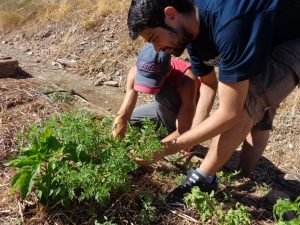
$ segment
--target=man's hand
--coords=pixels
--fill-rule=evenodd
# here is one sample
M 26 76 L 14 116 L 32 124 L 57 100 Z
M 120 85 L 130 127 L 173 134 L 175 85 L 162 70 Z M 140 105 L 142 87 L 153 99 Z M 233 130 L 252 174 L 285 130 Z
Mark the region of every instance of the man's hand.
M 154 153 L 154 154 L 151 160 L 145 160 L 138 157 L 136 157 L 134 156 L 136 155 L 132 152 L 131 151 L 130 157 L 134 157 L 136 163 L 142 166 L 148 166 L 162 159 L 163 159 L 164 156 L 166 156 L 165 152 L 163 151 L 159 152 Z
M 120 116 L 118 115 L 115 119 L 113 123 L 113 129 L 112 134 L 114 138 L 120 137 L 124 138 L 125 137 L 127 121 Z
M 192 148 L 193 147 L 188 148 L 180 150 L 180 152 L 183 156 L 187 156 L 190 155 L 190 150 L 191 152 Z

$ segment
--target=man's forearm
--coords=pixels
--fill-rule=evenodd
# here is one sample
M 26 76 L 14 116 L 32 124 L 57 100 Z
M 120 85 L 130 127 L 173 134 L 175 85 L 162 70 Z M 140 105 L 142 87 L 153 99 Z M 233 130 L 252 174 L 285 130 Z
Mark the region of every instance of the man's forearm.
M 222 134 L 228 130 L 236 125 L 239 121 L 241 117 L 242 113 L 244 109 L 244 105 L 248 89 L 249 82 L 247 80 L 241 82 L 225 84 L 222 84 L 222 86 L 219 90 L 220 101 L 220 105 L 218 109 L 211 115 L 199 124 L 194 127 L 186 132 L 176 139 L 165 144 L 165 154 L 171 154 L 185 148 L 202 142 L 212 138 L 219 134 Z
M 193 127 L 200 123 L 208 117 L 209 115 L 215 100 L 216 92 L 214 89 L 204 84 L 202 84 L 200 88 L 200 97 L 197 104 L 195 115 L 193 120 L 192 127 Z
M 162 142 L 166 142 L 174 139 L 178 137 L 185 132 L 191 128 L 191 126 L 194 114 L 195 108 L 196 107 L 190 107 L 192 108 L 181 109 L 178 114 L 176 124 L 176 128 L 177 128 L 174 132 L 170 134 L 162 140 Z
M 124 120 L 125 118 L 127 122 L 129 121 L 132 113 L 135 107 L 137 101 L 138 93 L 136 91 L 132 90 L 131 90 L 126 93 L 126 94 L 122 104 L 120 108 L 117 113 L 117 116 L 122 117 Z

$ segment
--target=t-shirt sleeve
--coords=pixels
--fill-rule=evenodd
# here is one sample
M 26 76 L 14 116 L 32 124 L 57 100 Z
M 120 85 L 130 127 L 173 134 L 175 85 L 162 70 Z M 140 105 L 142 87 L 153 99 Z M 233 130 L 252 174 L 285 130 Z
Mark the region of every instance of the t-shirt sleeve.
M 173 70 L 176 70 L 182 73 L 184 73 L 189 69 L 191 68 L 191 64 L 182 60 L 176 59 L 172 59 L 171 61 L 171 65 Z
M 209 66 L 203 63 L 203 61 L 201 57 L 200 58 L 201 53 L 198 53 L 196 49 L 198 48 L 196 47 L 194 47 L 192 43 L 189 43 L 187 47 L 187 50 L 190 58 L 191 66 L 192 71 L 195 76 L 204 76 L 208 74 L 212 71 L 214 67 L 213 66 Z
M 236 82 L 246 80 L 255 75 L 262 73 L 267 62 L 268 55 L 270 54 L 271 43 L 273 30 L 273 14 L 275 13 L 269 10 L 253 15 L 245 15 L 239 18 L 237 18 L 228 23 L 217 32 L 216 41 L 221 56 L 221 60 L 219 66 L 219 80 L 223 82 Z

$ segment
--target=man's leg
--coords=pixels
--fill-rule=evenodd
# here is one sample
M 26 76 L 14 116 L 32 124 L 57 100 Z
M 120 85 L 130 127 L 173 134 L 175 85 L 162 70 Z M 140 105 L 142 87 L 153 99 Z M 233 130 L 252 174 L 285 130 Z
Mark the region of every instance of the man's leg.
M 176 89 L 176 88 L 169 84 L 165 84 L 162 88 L 159 93 L 155 95 L 155 99 L 157 103 L 157 113 L 160 120 L 165 126 L 169 133 L 170 133 L 174 132 L 177 128 L 176 127 L 176 121 L 178 112 L 181 105 L 181 102 L 180 97 Z
M 213 139 L 207 154 L 202 163 L 198 169 L 192 169 L 188 172 L 187 179 L 179 186 L 169 193 L 166 199 L 166 203 L 171 206 L 182 206 L 184 203 L 183 198 L 185 194 L 191 191 L 194 186 L 198 186 L 200 190 L 206 192 L 217 191 L 217 180 L 215 174 L 225 163 L 238 146 L 242 143 L 246 136 L 252 128 L 254 123 L 247 110 L 244 108 L 242 117 L 239 124 L 222 134 L 217 136 Z
M 261 157 L 267 145 L 270 133 L 270 131 L 268 130 L 258 130 L 252 129 L 250 133 L 247 135 L 246 139 L 243 144 L 238 168 L 241 170 L 241 174 L 245 176 L 250 176 L 252 171 L 255 167 L 257 162 Z
M 153 121 L 160 122 L 158 121 L 157 108 L 157 104 L 156 102 L 152 102 L 135 108 L 132 114 L 130 123 L 134 126 L 141 126 L 142 124 L 143 119 L 147 118 Z
M 241 170 L 242 175 L 246 176 L 250 176 L 257 162 L 261 157 L 267 145 L 270 133 L 273 128 L 273 120 L 276 114 L 277 107 L 279 106 L 275 106 L 268 109 L 264 114 L 262 120 L 255 125 L 247 136 L 243 144 L 238 168 Z
M 200 167 L 200 170 L 208 175 L 214 175 L 226 162 L 235 150 L 243 141 L 252 128 L 254 123 L 247 110 L 245 108 L 240 122 L 241 123 L 222 134 L 217 136 L 213 139 L 207 154 L 205 158 Z

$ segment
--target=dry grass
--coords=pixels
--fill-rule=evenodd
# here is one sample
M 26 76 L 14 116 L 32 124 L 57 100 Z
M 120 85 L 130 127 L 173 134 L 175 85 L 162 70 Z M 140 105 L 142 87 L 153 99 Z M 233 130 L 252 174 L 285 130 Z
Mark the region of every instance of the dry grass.
M 8 30 L 10 28 L 17 26 L 24 18 L 24 16 L 19 13 L 15 11 L 7 10 L 0 10 L 0 29 L 3 30 Z
M 53 1 L 33 0 L 18 1 L 16 0 L 0 0 L 0 31 L 5 31 L 10 30 L 18 26 L 26 24 L 31 30 L 37 30 L 48 24 L 50 22 L 60 22 L 67 19 L 76 20 L 83 27 L 88 30 L 94 28 L 100 21 L 99 17 L 109 15 L 110 13 L 123 12 L 127 11 L 130 1 L 126 0 L 116 1 L 118 0 L 98 0 L 94 1 L 88 0 L 63 0 L 53 3 Z
M 99 0 L 97 4 L 98 8 L 98 11 L 105 15 L 109 14 L 113 12 L 115 13 L 119 12 L 123 12 L 128 10 L 130 2 L 129 0 Z

